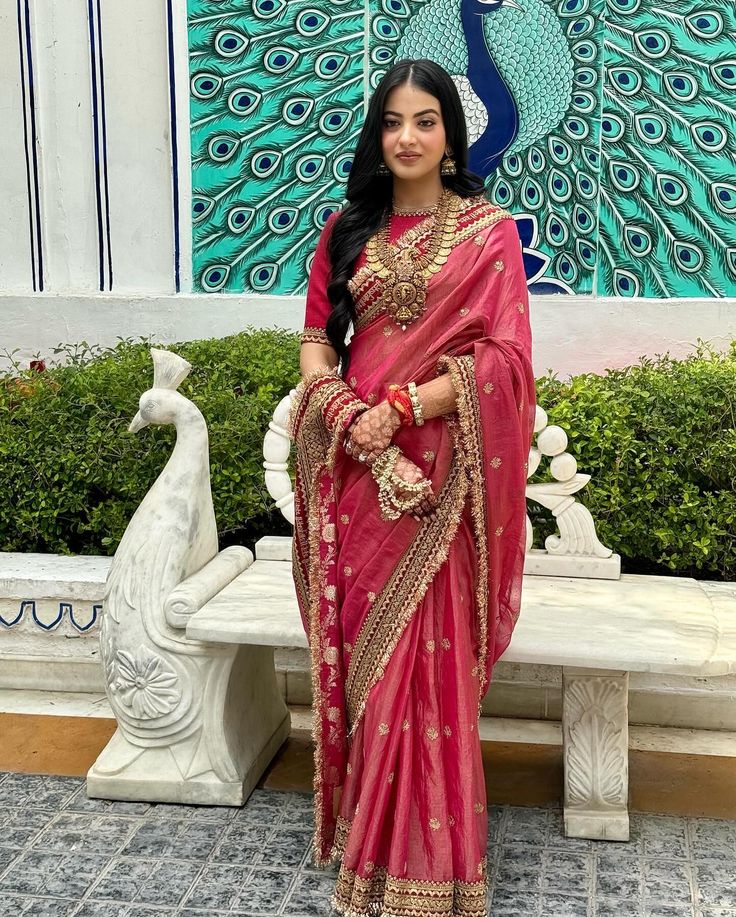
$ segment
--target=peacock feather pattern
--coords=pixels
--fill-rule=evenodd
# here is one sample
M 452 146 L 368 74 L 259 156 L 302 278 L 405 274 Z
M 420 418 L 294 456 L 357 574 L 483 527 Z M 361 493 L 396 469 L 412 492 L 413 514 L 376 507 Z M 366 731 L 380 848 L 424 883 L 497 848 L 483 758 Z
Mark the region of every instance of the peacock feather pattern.
M 736 294 L 736 18 L 733 3 L 690 0 L 664 4 L 661 0 L 608 0 L 604 94 L 602 114 L 602 163 L 598 292 L 605 295 L 658 297 L 681 296 L 713 297 Z
M 430 56 L 451 73 L 461 95 L 467 120 L 471 168 L 485 178 L 489 199 L 515 213 L 523 244 L 529 290 L 539 293 L 592 292 L 597 248 L 597 200 L 600 161 L 599 144 L 600 80 L 599 68 L 603 38 L 602 16 L 605 0 L 503 0 L 483 6 L 462 0 L 432 0 L 414 4 L 418 9 L 404 31 L 396 49 L 397 57 Z M 474 86 L 469 85 L 468 75 L 472 70 L 467 22 L 460 17 L 464 5 L 483 22 L 483 38 Z M 476 149 L 488 122 L 517 120 L 517 130 L 497 131 L 494 141 L 478 156 Z M 502 107 L 505 93 L 513 99 L 511 109 Z
M 298 293 L 304 290 L 318 234 L 332 212 L 342 204 L 351 157 L 362 124 L 364 32 L 362 11 L 348 0 L 189 0 L 192 167 L 193 272 L 195 289 L 206 292 Z
M 470 167 L 485 177 L 488 197 L 514 213 L 520 234 L 530 291 L 632 296 L 732 295 L 736 289 L 736 240 L 734 164 L 736 58 L 731 37 L 736 27 L 732 5 L 721 0 L 396 0 L 370 0 L 366 5 L 340 0 L 189 0 L 195 288 L 203 291 L 303 294 L 317 236 L 329 214 L 341 205 L 366 98 L 394 59 L 429 56 L 450 71 L 462 98 L 469 129 Z

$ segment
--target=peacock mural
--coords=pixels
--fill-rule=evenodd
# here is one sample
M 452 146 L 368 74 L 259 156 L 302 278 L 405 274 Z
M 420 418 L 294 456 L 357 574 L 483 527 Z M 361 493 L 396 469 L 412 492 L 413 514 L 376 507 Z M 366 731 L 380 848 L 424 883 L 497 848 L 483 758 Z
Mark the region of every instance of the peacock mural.
M 611 295 L 659 297 L 736 295 L 736 24 L 736 8 L 732 2 L 692 2 L 663 3 L 640 0 L 610 0 L 606 29 L 606 61 L 601 123 L 603 156 L 601 181 L 598 292 Z
M 471 167 L 485 178 L 488 198 L 515 213 L 530 289 L 538 293 L 569 292 L 624 296 L 727 295 L 736 291 L 733 166 L 736 113 L 734 107 L 733 8 L 722 0 L 687 0 L 673 5 L 650 0 L 372 0 L 361 7 L 347 0 L 189 0 L 195 286 L 204 291 L 304 293 L 316 237 L 329 214 L 340 205 L 365 101 L 390 63 L 401 58 L 431 57 L 451 73 L 462 99 L 468 125 Z

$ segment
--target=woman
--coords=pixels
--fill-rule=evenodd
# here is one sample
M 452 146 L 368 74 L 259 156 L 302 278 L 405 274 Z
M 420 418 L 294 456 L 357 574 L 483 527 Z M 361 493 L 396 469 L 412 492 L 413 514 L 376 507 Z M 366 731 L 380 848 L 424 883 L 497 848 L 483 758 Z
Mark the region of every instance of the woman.
M 316 864 L 341 863 L 332 903 L 337 912 L 354 917 L 370 914 L 479 917 L 486 914 L 486 796 L 477 723 L 493 664 L 507 647 L 519 610 L 525 536 L 525 483 L 535 404 L 526 285 L 514 220 L 482 198 L 483 180 L 467 170 L 467 136 L 460 99 L 449 75 L 431 60 L 403 60 L 389 69 L 372 96 L 347 185 L 348 206 L 330 217 L 321 234 L 310 274 L 301 355 L 302 374 L 290 421 L 297 448 L 295 503 L 294 574 L 301 613 L 310 640 L 314 700 Z M 355 330 L 348 346 L 344 343 L 350 322 Z

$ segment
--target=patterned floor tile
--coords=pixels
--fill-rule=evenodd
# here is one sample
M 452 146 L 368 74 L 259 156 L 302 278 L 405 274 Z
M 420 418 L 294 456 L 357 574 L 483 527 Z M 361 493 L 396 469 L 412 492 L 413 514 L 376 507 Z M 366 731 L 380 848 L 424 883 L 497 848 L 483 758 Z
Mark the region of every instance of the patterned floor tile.
M 4 874 L 0 884 L 0 896 L 4 895 L 21 894 L 81 899 L 107 865 L 108 857 L 82 854 L 68 854 L 32 849 L 14 861 Z
M 313 801 L 310 794 L 257 789 L 243 808 L 113 802 L 87 799 L 82 779 L 0 773 L 0 917 L 336 917 L 329 904 L 339 863 L 322 870 L 312 863 Z M 564 837 L 563 811 L 552 807 L 490 806 L 488 840 L 489 914 L 501 917 L 736 917 L 736 823 L 724 820 L 683 818 L 631 813 L 631 842 L 613 842 Z
M 118 903 L 156 905 L 172 908 L 181 905 L 201 871 L 201 865 L 195 862 L 176 862 L 152 859 L 127 859 L 122 857 L 115 860 L 94 887 L 89 897 L 95 901 L 112 901 Z

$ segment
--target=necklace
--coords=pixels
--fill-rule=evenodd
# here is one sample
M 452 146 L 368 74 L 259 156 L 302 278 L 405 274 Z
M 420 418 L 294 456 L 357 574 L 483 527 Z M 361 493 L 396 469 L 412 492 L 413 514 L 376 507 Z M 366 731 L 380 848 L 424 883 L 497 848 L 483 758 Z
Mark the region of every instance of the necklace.
M 451 252 L 454 234 L 462 200 L 449 189 L 444 188 L 435 212 L 429 216 L 431 234 L 424 254 L 414 245 L 396 246 L 390 242 L 390 224 L 388 220 L 377 233 L 368 240 L 366 247 L 366 260 L 369 267 L 384 280 L 384 288 L 379 301 L 380 305 L 405 332 L 408 324 L 421 317 L 425 307 L 427 283 L 432 274 L 438 272 Z
M 405 216 L 412 215 L 426 215 L 437 212 L 438 204 L 432 206 L 424 209 L 413 210 L 396 208 L 392 204 L 392 214 Z

